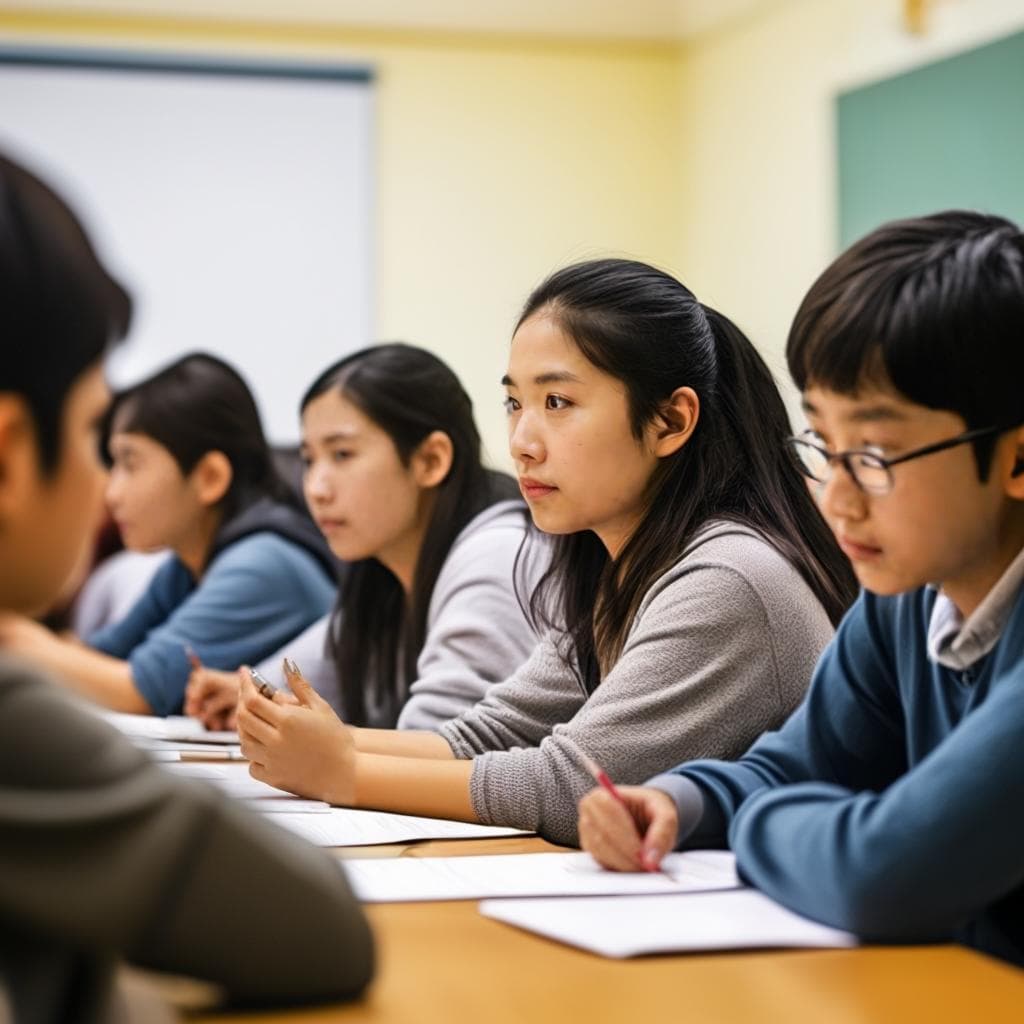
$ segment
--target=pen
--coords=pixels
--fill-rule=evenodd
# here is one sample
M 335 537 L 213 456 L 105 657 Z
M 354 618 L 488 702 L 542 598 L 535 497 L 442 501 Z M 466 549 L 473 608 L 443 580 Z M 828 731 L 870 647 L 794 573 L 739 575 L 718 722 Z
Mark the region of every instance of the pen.
M 616 800 L 624 807 L 627 806 L 624 799 L 607 774 L 595 761 L 583 754 L 584 764 L 587 770 L 597 783 L 603 788 Z
M 185 653 L 188 660 L 193 671 L 201 670 L 203 666 L 202 662 L 195 650 L 189 643 L 185 643 L 184 646 Z
M 249 667 L 251 677 L 259 693 L 268 700 L 273 700 L 276 689 L 272 684 L 267 681 L 257 669 Z

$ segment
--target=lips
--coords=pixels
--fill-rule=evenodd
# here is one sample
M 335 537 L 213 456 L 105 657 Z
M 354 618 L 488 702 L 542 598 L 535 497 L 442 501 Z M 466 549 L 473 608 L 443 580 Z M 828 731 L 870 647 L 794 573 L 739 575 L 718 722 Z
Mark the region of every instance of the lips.
M 519 481 L 520 488 L 522 492 L 527 499 L 538 499 L 552 493 L 558 489 L 556 487 L 528 477 L 522 477 Z
M 839 542 L 840 546 L 846 555 L 853 561 L 864 561 L 877 558 L 882 554 L 882 549 L 878 547 L 860 542 L 844 536 L 839 536 Z
M 318 518 L 315 520 L 320 531 L 326 534 L 346 526 L 346 520 L 335 518 Z

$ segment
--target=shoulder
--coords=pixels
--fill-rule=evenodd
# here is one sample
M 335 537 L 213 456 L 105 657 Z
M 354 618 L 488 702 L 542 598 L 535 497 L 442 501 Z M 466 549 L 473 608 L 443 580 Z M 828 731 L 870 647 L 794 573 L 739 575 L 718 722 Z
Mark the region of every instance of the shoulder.
M 18 785 L 44 788 L 66 784 L 81 789 L 102 779 L 113 778 L 137 770 L 149 762 L 81 701 L 34 668 L 16 659 L 0 656 L 0 778 L 6 786 L 16 779 Z
M 769 622 L 780 614 L 790 618 L 795 615 L 805 618 L 831 633 L 826 614 L 809 586 L 789 560 L 767 539 L 748 527 L 737 524 L 716 522 L 701 531 L 674 564 L 654 582 L 641 604 L 640 614 L 677 609 L 685 605 L 689 614 L 698 614 L 702 619 L 739 620 L 754 614 L 760 622 Z
M 503 501 L 489 507 L 472 519 L 456 537 L 442 566 L 441 576 L 454 579 L 467 575 L 488 575 L 496 570 L 503 575 L 507 575 L 529 528 L 529 518 L 524 504 L 517 501 Z
M 271 574 L 282 571 L 314 571 L 320 576 L 324 576 L 315 557 L 302 546 L 270 530 L 247 535 L 220 552 L 209 565 L 206 576 L 210 578 L 217 574 L 240 571 L 256 571 L 262 574 Z

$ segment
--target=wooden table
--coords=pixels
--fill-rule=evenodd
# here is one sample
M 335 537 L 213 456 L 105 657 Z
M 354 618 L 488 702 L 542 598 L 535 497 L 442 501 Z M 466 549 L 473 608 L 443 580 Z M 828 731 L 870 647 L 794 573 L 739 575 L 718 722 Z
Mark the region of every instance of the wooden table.
M 367 909 L 378 940 L 379 972 L 366 997 L 358 1003 L 314 1010 L 253 1014 L 199 1014 L 188 1019 L 209 1024 L 365 1022 L 369 1024 L 469 1024 L 637 1022 L 790 1022 L 794 1024 L 938 1024 L 967 1021 L 995 1024 L 1024 1022 L 1024 972 L 960 947 L 948 946 L 682 955 L 614 961 L 567 947 L 479 916 L 474 901 L 371 905 Z M 426 843 L 337 852 L 344 856 L 429 856 L 557 850 L 540 839 L 493 840 Z

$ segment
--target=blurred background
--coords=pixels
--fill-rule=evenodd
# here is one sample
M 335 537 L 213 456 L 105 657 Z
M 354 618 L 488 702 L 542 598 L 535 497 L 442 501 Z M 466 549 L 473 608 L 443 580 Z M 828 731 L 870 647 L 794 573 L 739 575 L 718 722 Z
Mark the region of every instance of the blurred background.
M 795 409 L 782 357 L 787 328 L 802 294 L 838 248 L 887 218 L 959 204 L 1024 219 L 1024 1 L 1015 0 L 493 0 L 38 0 L 0 6 L 0 141 L 75 193 L 108 256 L 141 299 L 138 331 L 114 366 L 115 375 L 132 378 L 189 348 L 208 348 L 228 354 L 254 383 L 273 441 L 295 440 L 299 391 L 326 362 L 372 340 L 406 340 L 435 350 L 453 366 L 472 395 L 492 463 L 507 466 L 500 386 L 511 328 L 526 293 L 549 271 L 569 261 L 612 253 L 662 265 L 741 325 L 764 353 Z

